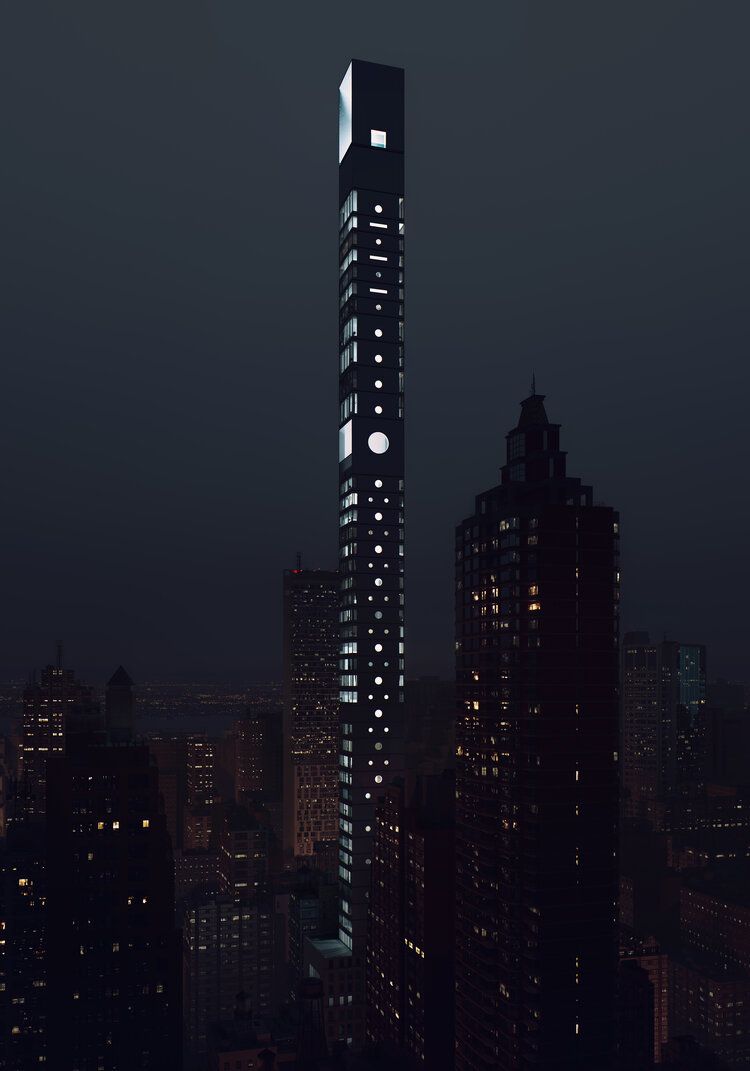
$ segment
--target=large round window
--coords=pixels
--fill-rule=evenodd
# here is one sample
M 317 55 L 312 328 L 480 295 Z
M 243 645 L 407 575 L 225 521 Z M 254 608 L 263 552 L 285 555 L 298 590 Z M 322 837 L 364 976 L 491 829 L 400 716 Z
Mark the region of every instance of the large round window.
M 371 451 L 376 454 L 383 454 L 389 449 L 389 441 L 387 436 L 381 432 L 373 432 L 368 438 L 368 446 Z

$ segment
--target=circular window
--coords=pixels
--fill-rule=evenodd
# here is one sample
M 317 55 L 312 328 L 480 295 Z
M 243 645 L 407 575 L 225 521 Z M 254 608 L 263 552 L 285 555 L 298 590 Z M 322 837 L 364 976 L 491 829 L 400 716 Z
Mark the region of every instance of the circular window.
M 374 412 L 378 415 L 382 414 L 384 408 L 380 405 L 376 405 L 374 408 Z
M 371 826 L 369 825 L 365 825 L 365 830 L 366 832 L 370 832 L 371 830 Z
M 379 784 L 382 783 L 382 775 L 376 775 L 375 778 L 375 782 Z
M 372 432 L 368 438 L 368 446 L 371 451 L 372 452 L 379 455 L 385 453 L 389 447 L 389 441 L 387 436 L 381 432 Z
M 380 479 L 376 479 L 375 482 L 375 487 L 377 488 L 381 488 L 382 486 L 382 480 Z
M 382 586 L 383 582 L 382 578 L 376 578 L 375 582 L 375 586 L 379 587 Z
M 381 545 L 376 545 L 374 549 L 376 554 L 380 554 L 384 551 Z
M 379 686 L 380 685 L 382 685 L 383 681 L 382 677 L 377 676 L 374 680 L 375 684 Z
M 376 238 L 376 245 L 380 245 L 382 244 L 382 240 L 378 238 L 377 240 Z
M 375 745 L 375 749 L 379 751 L 380 749 L 381 751 L 383 746 L 381 742 L 376 742 Z
M 376 355 L 375 356 L 375 362 L 378 363 L 382 363 L 383 357 L 382 359 L 382 355 L 378 354 Z
M 377 521 L 381 521 L 382 519 L 382 513 L 378 512 L 375 514 L 375 518 Z
M 382 389 L 383 384 L 381 380 L 376 380 L 374 383 L 375 388 L 378 389 Z
M 376 709 L 374 713 L 375 713 L 376 718 L 379 718 L 383 716 L 383 712 L 382 709 Z
M 365 795 L 365 799 L 369 799 L 371 798 L 371 794 L 368 792 L 366 792 Z
M 375 332 L 375 336 L 379 338 L 382 337 L 383 333 L 382 329 L 376 329 Z
M 376 644 L 375 645 L 375 651 L 377 652 L 381 652 L 383 648 L 382 649 L 382 644 L 378 643 Z
M 377 203 L 374 207 L 376 213 L 380 214 L 383 210 L 382 205 L 378 204 Z
M 382 619 L 382 612 L 380 611 L 376 611 L 375 614 L 375 618 L 379 620 Z M 372 596 L 370 596 L 370 599 L 372 599 Z
M 382 305 L 378 304 L 376 304 L 375 309 L 376 307 L 376 311 L 381 311 L 382 309 Z

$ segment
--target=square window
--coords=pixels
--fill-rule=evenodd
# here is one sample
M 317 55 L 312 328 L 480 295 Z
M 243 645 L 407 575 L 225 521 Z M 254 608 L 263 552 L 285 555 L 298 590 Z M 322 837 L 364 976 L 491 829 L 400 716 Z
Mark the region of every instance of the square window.
M 387 136 L 385 131 L 379 130 L 371 129 L 371 147 L 381 148 L 385 149 Z

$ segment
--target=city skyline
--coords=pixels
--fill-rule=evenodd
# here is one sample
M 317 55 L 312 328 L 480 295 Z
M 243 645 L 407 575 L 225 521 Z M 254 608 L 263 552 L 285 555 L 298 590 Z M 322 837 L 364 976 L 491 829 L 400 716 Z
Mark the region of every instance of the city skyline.
M 499 8 L 505 66 L 483 67 L 450 39 L 457 64 L 436 74 L 431 58 L 451 54 L 440 23 L 420 61 L 393 57 L 375 34 L 337 65 L 335 34 L 317 58 L 339 109 L 322 109 L 315 64 L 299 53 L 300 20 L 279 69 L 274 38 L 244 81 L 257 89 L 273 69 L 277 89 L 236 112 L 241 39 L 221 35 L 244 17 L 187 2 L 183 18 L 130 41 L 119 13 L 79 21 L 75 43 L 98 72 L 96 106 L 64 119 L 79 67 L 55 96 L 35 85 L 58 124 L 37 130 L 24 149 L 59 154 L 22 195 L 58 238 L 81 212 L 80 238 L 62 243 L 71 265 L 57 281 L 54 245 L 22 247 L 41 284 L 27 291 L 23 255 L 4 295 L 12 337 L 11 392 L 27 419 L 5 470 L 14 508 L 5 529 L 7 660 L 56 657 L 0 689 L 0 1064 L 13 1071 L 43 1064 L 57 1071 L 251 1071 L 732 1071 L 750 1064 L 750 687 L 743 641 L 744 472 L 738 386 L 712 410 L 725 364 L 703 344 L 728 337 L 735 295 L 719 270 L 744 231 L 726 186 L 711 200 L 717 162 L 684 158 L 673 137 L 687 113 L 661 110 L 679 83 L 685 28 L 662 9 L 622 47 L 620 13 L 572 24 L 579 53 L 566 56 L 570 18 Z M 96 126 L 109 78 L 129 122 L 144 115 L 145 138 L 195 171 L 160 170 L 158 148 L 141 175 L 120 122 Z M 162 43 L 172 65 L 206 81 L 206 94 L 190 98 L 168 68 L 148 69 Z M 669 84 L 647 76 L 649 47 L 669 30 Z M 442 525 L 450 514 L 450 613 L 444 614 Z M 66 353 L 79 327 L 87 333 L 81 353 L 35 377 L 45 358 Z M 639 58 L 631 82 L 585 50 L 593 41 L 609 62 Z M 716 111 L 691 112 L 692 132 L 716 136 Z M 510 382 L 523 367 L 529 384 L 506 419 Z M 174 274 L 152 252 L 171 230 Z M 52 55 L 39 40 L 44 61 L 66 53 L 63 15 Z M 261 12 L 253 25 L 259 44 L 277 16 Z M 476 87 L 506 84 L 526 95 L 475 94 Z M 337 280 L 338 332 L 325 341 Z M 320 267 L 338 237 L 338 275 Z M 703 100 L 723 93 L 702 68 Z M 58 217 L 72 174 L 86 176 Z M 686 248 L 703 226 L 712 231 L 709 244 Z M 669 189 L 651 170 L 669 163 Z M 78 153 L 72 131 L 93 135 Z
M 747 504 L 732 490 L 743 481 L 742 453 L 733 444 L 748 383 L 745 318 L 748 154 L 742 136 L 748 75 L 741 51 L 743 16 L 709 20 L 697 9 L 664 5 L 649 16 L 647 50 L 639 13 L 590 12 L 583 23 L 546 6 L 541 17 L 507 11 L 482 17 L 478 31 L 438 24 L 428 48 L 415 15 L 406 13 L 398 42 L 357 12 L 339 26 L 331 13 L 319 13 L 320 47 L 306 56 L 302 43 L 277 36 L 277 15 L 263 14 L 269 47 L 262 59 L 242 44 L 245 15 L 205 17 L 188 3 L 176 39 L 156 12 L 150 34 L 139 36 L 133 15 L 98 12 L 86 37 L 51 10 L 57 33 L 26 48 L 35 31 L 26 10 L 8 14 L 21 44 L 5 66 L 16 107 L 2 118 L 7 153 L 8 253 L 3 291 L 8 383 L 5 496 L 18 504 L 4 530 L 8 607 L 0 676 L 20 678 L 60 635 L 81 675 L 102 681 L 120 661 L 138 682 L 160 673 L 279 680 L 277 577 L 301 548 L 306 566 L 333 568 L 335 495 L 325 477 L 334 454 L 331 357 L 337 342 L 328 294 L 335 271 L 332 108 L 328 73 L 345 67 L 351 54 L 408 67 L 415 88 L 410 103 L 412 230 L 418 241 L 413 267 L 408 470 L 412 498 L 408 542 L 420 548 L 410 572 L 409 675 L 451 672 L 451 531 L 473 481 L 490 486 L 502 462 L 502 435 L 533 374 L 568 427 L 571 463 L 621 509 L 625 532 L 623 627 L 707 644 L 710 675 L 744 676 L 738 568 L 748 525 Z M 305 285 L 293 300 L 300 314 L 290 321 L 288 289 L 278 283 L 292 247 Z M 722 555 L 709 551 L 705 533 L 721 516 Z M 264 627 L 247 622 L 246 605 L 264 606 Z M 57 108 L 42 107 L 54 80 Z

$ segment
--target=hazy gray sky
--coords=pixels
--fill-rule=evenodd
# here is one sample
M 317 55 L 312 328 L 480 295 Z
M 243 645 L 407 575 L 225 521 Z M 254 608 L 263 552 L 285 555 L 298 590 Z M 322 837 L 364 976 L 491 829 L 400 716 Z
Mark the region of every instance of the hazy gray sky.
M 709 644 L 709 671 L 747 678 L 748 366 L 750 12 L 747 3 L 485 3 L 273 4 L 184 0 L 143 4 L 55 3 L 5 4 L 0 20 L 2 462 L 2 624 L 0 674 L 14 676 L 51 658 L 60 635 L 73 665 L 96 681 L 122 661 L 136 679 L 173 673 L 264 678 L 280 671 L 281 571 L 301 548 L 307 564 L 331 567 L 336 559 L 337 303 L 337 86 L 351 56 L 407 67 L 407 503 L 408 667 L 411 672 L 452 672 L 452 527 L 472 509 L 473 495 L 495 483 L 508 431 L 534 370 L 551 419 L 561 422 L 571 470 L 622 512 L 624 624 Z

